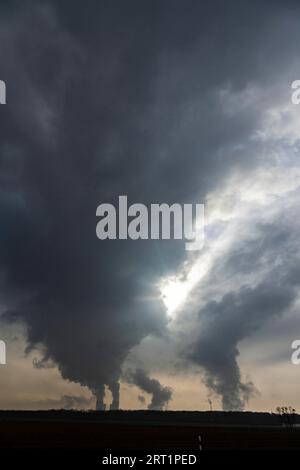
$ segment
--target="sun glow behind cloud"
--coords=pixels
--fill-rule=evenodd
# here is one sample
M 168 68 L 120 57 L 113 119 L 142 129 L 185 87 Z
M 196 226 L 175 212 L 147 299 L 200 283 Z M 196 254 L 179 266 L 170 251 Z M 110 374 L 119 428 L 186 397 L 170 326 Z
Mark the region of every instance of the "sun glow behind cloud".
M 204 253 L 194 261 L 188 265 L 183 266 L 182 270 L 176 275 L 165 278 L 160 282 L 160 290 L 162 298 L 167 310 L 167 314 L 171 317 L 175 316 L 180 307 L 182 307 L 187 300 L 193 288 L 197 285 L 210 269 L 212 258 L 212 252 Z
M 163 282 L 161 288 L 161 295 L 167 309 L 168 314 L 172 314 L 185 300 L 189 292 L 189 288 L 186 282 L 184 282 L 174 279 L 170 279 Z

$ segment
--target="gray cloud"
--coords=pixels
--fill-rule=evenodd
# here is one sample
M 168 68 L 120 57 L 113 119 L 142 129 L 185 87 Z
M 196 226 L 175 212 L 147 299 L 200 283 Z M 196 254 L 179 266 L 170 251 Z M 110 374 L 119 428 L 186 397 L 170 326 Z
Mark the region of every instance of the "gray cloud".
M 277 320 L 281 331 L 277 331 L 277 338 L 281 339 L 285 353 L 290 344 L 282 326 L 288 324 L 290 333 L 291 310 L 298 298 L 300 260 L 297 251 L 300 229 L 297 218 L 299 190 L 297 186 L 285 194 L 280 203 L 277 198 L 269 204 L 255 204 L 256 211 L 247 215 L 247 222 L 243 222 L 242 209 L 238 213 L 238 221 L 232 221 L 228 229 L 234 231 L 231 240 L 209 272 L 207 278 L 195 287 L 189 307 L 179 318 L 182 325 L 194 309 L 197 313 L 192 319 L 185 336 L 180 338 L 183 355 L 197 364 L 204 370 L 204 380 L 209 389 L 221 397 L 223 408 L 227 410 L 243 409 L 249 398 L 258 391 L 250 380 L 244 382 L 238 363 L 239 349 L 240 344 L 244 339 L 252 337 L 264 326 L 264 337 L 268 339 L 274 330 L 272 326 Z M 256 351 L 257 361 L 263 362 L 268 352 L 261 348 Z M 293 328 L 299 327 L 299 321 L 293 316 Z M 290 358 L 288 353 L 285 358 L 287 363 Z M 288 313 L 287 318 L 283 316 Z M 226 230 L 223 239 L 226 237 Z
M 145 397 L 143 395 L 139 395 L 138 398 L 138 399 L 140 402 L 140 403 L 144 404 L 145 402 Z
M 143 369 L 136 369 L 135 371 L 127 374 L 127 380 L 132 383 L 136 385 L 143 391 L 153 396 L 149 405 L 148 404 L 148 409 L 153 410 L 161 410 L 165 408 L 168 404 L 172 397 L 172 390 L 168 387 L 162 386 L 160 382 L 156 379 L 150 378 Z
M 208 387 L 222 397 L 223 410 L 242 410 L 255 389 L 251 382 L 246 383 L 242 382 L 237 360 L 239 353 L 237 346 L 240 341 L 254 332 L 270 317 L 280 314 L 290 306 L 295 298 L 295 294 L 292 289 L 287 286 L 280 286 L 270 283 L 258 285 L 255 289 L 243 288 L 239 292 L 226 294 L 219 302 L 213 301 L 208 303 L 199 313 L 200 320 L 197 342 L 192 345 L 188 355 L 191 360 L 199 364 L 205 371 L 205 381 Z
M 81 410 L 85 410 L 92 409 L 93 405 L 93 399 L 80 395 L 75 396 L 71 395 L 64 395 L 57 399 L 45 399 L 38 401 L 28 403 L 28 409 L 36 408 L 45 410 L 48 409 L 63 409 L 70 410 L 74 409 Z

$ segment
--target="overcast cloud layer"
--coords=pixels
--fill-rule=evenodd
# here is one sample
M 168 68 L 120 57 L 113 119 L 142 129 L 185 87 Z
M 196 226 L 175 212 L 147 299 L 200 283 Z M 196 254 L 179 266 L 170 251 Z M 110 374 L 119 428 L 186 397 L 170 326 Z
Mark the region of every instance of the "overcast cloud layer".
M 243 409 L 251 396 L 258 392 L 253 375 L 250 379 L 238 363 L 241 342 L 258 334 L 271 323 L 289 316 L 297 304 L 300 278 L 299 239 L 299 197 L 300 177 L 299 148 L 300 108 L 291 104 L 291 81 L 300 78 L 299 43 L 300 6 L 296 2 L 262 1 L 241 2 L 237 1 L 90 1 L 86 3 L 61 1 L 11 3 L 1 7 L 0 30 L 0 78 L 7 82 L 7 106 L 1 106 L 0 179 L 0 275 L 2 320 L 13 324 L 21 322 L 26 328 L 28 351 L 37 348 L 44 354 L 37 367 L 57 365 L 64 378 L 88 387 L 97 398 L 97 408 L 104 408 L 105 385 L 113 394 L 112 408 L 119 408 L 119 380 L 135 383 L 142 392 L 153 394 L 149 408 L 163 408 L 172 397 L 172 391 L 151 376 L 158 371 L 173 371 L 177 365 L 199 371 L 209 392 L 221 398 L 223 409 Z M 99 241 L 95 235 L 97 206 L 103 202 L 116 203 L 119 195 L 128 194 L 129 203 L 206 203 L 205 248 L 188 256 L 182 241 Z M 179 304 L 170 308 L 170 299 L 162 297 L 161 287 L 166 285 L 184 293 Z M 60 401 L 68 407 L 86 403 L 84 398 L 64 396 Z M 164 357 L 158 360 L 155 354 L 155 340 L 163 343 Z M 296 315 L 289 331 L 298 334 L 299 322 Z M 276 332 L 289 349 L 290 336 Z

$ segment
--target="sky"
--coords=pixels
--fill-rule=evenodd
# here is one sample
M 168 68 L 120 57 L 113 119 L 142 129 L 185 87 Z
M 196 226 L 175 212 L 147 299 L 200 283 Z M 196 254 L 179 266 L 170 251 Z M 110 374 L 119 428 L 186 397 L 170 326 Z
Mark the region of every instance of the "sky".
M 291 363 L 292 342 L 300 338 L 299 304 L 300 270 L 299 240 L 300 236 L 300 176 L 299 149 L 300 107 L 291 102 L 293 80 L 300 79 L 299 39 L 300 4 L 296 1 L 254 0 L 246 2 L 217 0 L 87 1 L 2 1 L 0 8 L 0 79 L 6 82 L 7 103 L 0 106 L 0 337 L 6 343 L 8 364 L 0 366 L 0 409 L 97 408 L 200 410 L 212 409 L 270 411 L 284 404 L 299 409 L 300 367 Z M 96 209 L 100 203 L 118 204 L 119 195 L 127 195 L 130 204 L 205 204 L 204 247 L 199 251 L 186 251 L 183 240 L 99 240 L 96 235 Z

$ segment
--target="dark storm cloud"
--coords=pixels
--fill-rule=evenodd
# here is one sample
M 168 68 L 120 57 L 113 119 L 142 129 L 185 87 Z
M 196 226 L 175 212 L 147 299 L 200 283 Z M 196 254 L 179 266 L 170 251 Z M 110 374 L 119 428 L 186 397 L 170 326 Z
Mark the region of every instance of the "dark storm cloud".
M 127 194 L 130 202 L 198 202 L 236 166 L 248 168 L 256 163 L 235 153 L 224 159 L 219 151 L 246 138 L 255 126 L 257 113 L 245 111 L 237 117 L 227 118 L 220 108 L 215 92 L 230 83 L 232 90 L 242 91 L 248 82 L 257 80 L 265 85 L 281 63 L 282 68 L 297 49 L 298 27 L 289 12 L 286 21 L 282 20 L 282 10 L 277 2 L 258 2 L 242 6 L 239 2 L 119 1 L 107 2 L 91 1 L 83 7 L 81 2 L 29 2 L 19 7 L 3 6 L 0 31 L 1 49 L 1 78 L 7 82 L 7 105 L 1 108 L 1 134 L 0 165 L 1 169 L 0 238 L 2 297 L 8 307 L 6 319 L 23 321 L 27 328 L 29 348 L 41 346 L 45 349 L 45 361 L 55 361 L 64 377 L 87 386 L 97 395 L 98 407 L 103 406 L 104 384 L 113 391 L 113 408 L 118 406 L 118 383 L 123 362 L 130 350 L 149 334 L 163 334 L 166 322 L 164 310 L 155 287 L 158 279 L 175 268 L 184 257 L 184 245 L 179 242 L 99 242 L 95 235 L 97 205 L 102 202 L 116 202 L 119 194 Z M 234 355 L 229 341 L 229 354 Z M 284 22 L 279 30 L 279 18 Z M 276 60 L 271 53 L 276 49 Z
M 172 390 L 168 387 L 162 386 L 160 382 L 156 379 L 152 379 L 148 376 L 144 370 L 140 369 L 136 369 L 136 371 L 127 375 L 127 381 L 137 386 L 143 391 L 153 396 L 149 405 L 148 404 L 148 409 L 153 410 L 161 410 L 165 408 L 168 404 L 172 397 Z M 142 403 L 141 397 L 138 398 Z

